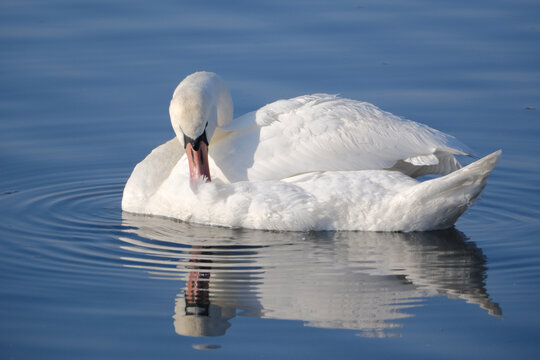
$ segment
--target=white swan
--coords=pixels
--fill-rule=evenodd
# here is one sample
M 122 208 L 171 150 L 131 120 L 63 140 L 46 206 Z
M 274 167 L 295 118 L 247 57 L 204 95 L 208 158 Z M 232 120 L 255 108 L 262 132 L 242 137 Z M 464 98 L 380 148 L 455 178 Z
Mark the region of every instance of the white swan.
M 158 147 L 136 166 L 125 187 L 122 202 L 122 209 L 128 212 L 162 216 L 211 225 L 277 230 L 355 230 L 378 231 L 425 231 L 451 227 L 483 189 L 488 176 L 500 157 L 500 150 L 462 168 L 453 155 L 469 155 L 469 150 L 455 138 L 421 124 L 399 118 L 370 104 L 323 94 L 318 94 L 277 101 L 232 121 L 233 106 L 229 91 L 219 75 L 199 71 L 187 77 L 176 87 L 170 106 L 170 117 L 177 137 Z M 436 179 L 420 182 L 412 178 L 431 173 L 445 175 Z

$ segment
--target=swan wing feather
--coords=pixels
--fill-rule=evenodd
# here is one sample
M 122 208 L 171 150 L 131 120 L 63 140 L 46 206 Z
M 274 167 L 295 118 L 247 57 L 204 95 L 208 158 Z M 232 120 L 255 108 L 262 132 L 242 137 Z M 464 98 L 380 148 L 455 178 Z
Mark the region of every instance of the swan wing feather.
M 469 155 L 471 150 L 452 136 L 418 123 L 400 118 L 369 103 L 352 100 L 326 94 L 314 94 L 274 102 L 263 107 L 255 112 L 249 113 L 234 121 L 226 130 L 231 130 L 227 136 L 223 136 L 211 154 L 219 167 L 223 170 L 231 181 L 248 180 L 279 180 L 298 174 L 316 171 L 342 171 L 384 169 L 398 170 L 410 176 L 419 176 L 430 173 L 446 174 L 461 168 L 454 155 Z

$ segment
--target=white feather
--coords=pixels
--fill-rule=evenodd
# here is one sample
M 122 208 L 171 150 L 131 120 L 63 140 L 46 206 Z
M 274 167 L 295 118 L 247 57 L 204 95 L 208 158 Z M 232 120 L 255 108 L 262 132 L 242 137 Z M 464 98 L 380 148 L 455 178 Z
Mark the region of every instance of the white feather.
M 282 179 L 297 174 L 315 171 L 340 171 L 372 169 L 396 169 L 411 175 L 426 166 L 430 166 L 429 173 L 446 174 L 460 168 L 459 164 L 454 158 L 454 154 L 469 154 L 469 150 L 455 138 L 422 124 L 402 119 L 382 110 L 371 104 L 324 94 L 317 94 L 286 100 L 280 100 L 265 106 L 259 110 L 245 115 L 233 121 L 225 130 L 236 129 L 212 144 L 210 154 L 230 182 L 245 180 L 256 181 Z M 411 166 L 399 168 L 400 161 L 407 161 Z M 235 123 L 242 125 L 234 129 Z
M 212 73 L 198 73 L 187 77 L 188 86 L 179 85 L 171 102 L 171 120 L 175 129 L 183 127 L 191 129 L 190 137 L 199 136 L 205 129 L 199 123 L 206 121 L 212 134 L 209 147 L 211 183 L 200 182 L 196 187 L 190 186 L 190 175 L 180 136 L 157 148 L 135 168 L 124 190 L 122 209 L 130 212 L 164 216 L 211 225 L 279 230 L 331 230 L 416 231 L 449 228 L 480 193 L 500 155 L 500 150 L 462 169 L 453 155 L 470 153 L 466 146 L 453 137 L 424 125 L 409 121 L 383 111 L 371 104 L 324 94 L 317 94 L 277 101 L 232 121 L 228 117 L 232 109 L 228 92 L 221 79 Z M 188 113 L 181 109 L 192 102 L 188 95 L 194 96 L 201 107 L 215 109 L 211 112 L 191 107 Z M 449 175 L 421 183 L 412 178 L 430 173 Z M 197 86 L 203 94 L 196 94 Z
M 126 186 L 122 203 L 122 209 L 129 212 L 170 217 L 203 224 L 242 228 L 295 231 L 324 230 L 405 231 L 420 231 L 450 228 L 484 188 L 489 174 L 498 161 L 500 150 L 446 176 L 422 182 L 396 171 L 379 170 L 314 172 L 277 181 L 242 181 L 229 184 L 223 183 L 217 167 L 212 162 L 210 169 L 215 174 L 216 182 L 200 183 L 195 190 L 191 188 L 186 157 L 180 155 L 178 142 L 173 139 L 155 150 L 135 168 Z M 164 162 L 172 167 L 163 166 Z

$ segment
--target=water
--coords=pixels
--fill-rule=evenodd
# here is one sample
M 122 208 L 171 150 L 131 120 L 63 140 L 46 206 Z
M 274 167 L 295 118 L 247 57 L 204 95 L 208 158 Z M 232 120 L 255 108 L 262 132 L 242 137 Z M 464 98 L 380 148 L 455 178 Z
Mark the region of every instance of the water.
M 5 359 L 233 358 L 356 358 L 360 356 L 371 358 L 533 358 L 539 352 L 540 298 L 539 187 L 540 83 L 540 5 L 533 1 L 339 1 L 209 2 L 77 1 L 4 1 L 0 5 L 0 282 L 0 355 Z M 353 232 L 281 233 L 211 228 L 121 213 L 120 204 L 123 186 L 134 165 L 152 149 L 173 136 L 166 111 L 173 88 L 186 74 L 203 69 L 218 72 L 230 84 L 237 116 L 276 99 L 314 92 L 327 92 L 372 102 L 384 109 L 455 135 L 481 155 L 503 148 L 503 156 L 479 202 L 458 221 L 455 229 L 434 233 L 394 234 Z

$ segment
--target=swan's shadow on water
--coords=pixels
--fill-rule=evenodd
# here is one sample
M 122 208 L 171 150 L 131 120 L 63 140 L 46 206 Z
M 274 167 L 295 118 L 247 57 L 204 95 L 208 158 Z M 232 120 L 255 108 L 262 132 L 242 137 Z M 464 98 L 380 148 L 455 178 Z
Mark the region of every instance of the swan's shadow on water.
M 174 328 L 178 334 L 188 336 L 223 336 L 230 325 L 229 320 L 238 315 L 266 318 L 301 320 L 308 326 L 326 328 L 358 330 L 362 336 L 400 336 L 393 329 L 402 327 L 401 319 L 414 316 L 407 312 L 408 308 L 420 306 L 426 298 L 441 295 L 453 299 L 462 299 L 487 310 L 490 315 L 501 316 L 501 311 L 497 303 L 492 302 L 485 289 L 486 259 L 481 250 L 462 233 L 454 229 L 443 231 L 416 233 L 325 232 L 300 233 L 239 230 L 193 225 L 160 218 L 140 216 L 123 213 L 123 223 L 129 228 L 120 239 L 123 243 L 122 248 L 134 254 L 123 258 L 125 266 L 146 269 L 152 277 L 183 280 L 185 286 L 175 300 L 174 313 Z

